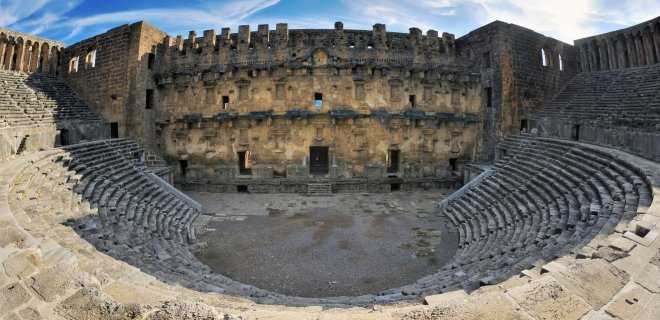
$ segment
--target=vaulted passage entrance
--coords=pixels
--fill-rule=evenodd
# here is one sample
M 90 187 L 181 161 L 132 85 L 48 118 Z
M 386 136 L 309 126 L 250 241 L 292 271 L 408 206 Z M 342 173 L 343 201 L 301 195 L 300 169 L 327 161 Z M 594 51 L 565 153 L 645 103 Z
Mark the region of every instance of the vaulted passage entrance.
M 323 147 L 315 146 L 310 148 L 310 174 L 315 175 L 324 175 L 328 174 L 329 170 L 328 151 L 329 147 Z

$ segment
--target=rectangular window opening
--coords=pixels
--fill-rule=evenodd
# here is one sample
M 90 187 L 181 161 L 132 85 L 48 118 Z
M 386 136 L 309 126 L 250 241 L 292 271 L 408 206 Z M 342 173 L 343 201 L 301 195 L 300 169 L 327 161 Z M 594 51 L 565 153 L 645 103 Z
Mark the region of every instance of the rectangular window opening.
M 179 165 L 180 171 L 182 176 L 185 177 L 187 173 L 188 163 L 188 161 L 186 160 L 179 160 Z
M 520 122 L 520 131 L 523 132 L 527 132 L 529 131 L 528 124 L 528 120 L 526 119 L 521 119 Z
M 155 54 L 153 53 L 149 53 L 147 59 L 147 66 L 149 70 L 153 69 L 153 67 L 155 59 Z
M 223 110 L 225 110 L 229 108 L 229 105 L 230 101 L 229 96 L 222 96 L 222 106 Z
M 145 109 L 151 109 L 153 108 L 154 98 L 154 90 L 152 89 L 147 89 L 146 92 L 146 100 Z
M 457 171 L 457 158 L 450 158 L 449 161 L 449 166 L 451 171 L 453 172 Z
M 409 100 L 410 106 L 411 108 L 415 108 L 416 106 L 416 96 L 414 95 L 409 95 Z
M 579 141 L 580 137 L 580 126 L 579 124 L 575 124 L 574 126 L 573 124 L 571 135 L 571 139 L 575 141 Z
M 61 129 L 60 132 L 60 145 L 62 146 L 66 146 L 70 144 L 69 135 L 69 131 L 66 129 Z
M 248 190 L 248 186 L 246 185 L 237 185 L 236 188 L 238 193 L 246 193 L 250 192 Z
M 393 192 L 400 191 L 401 189 L 401 184 L 399 183 L 391 183 L 390 186 L 390 191 Z
M 487 87 L 485 88 L 486 102 L 486 107 L 488 108 L 492 108 L 492 89 L 491 87 Z
M 323 94 L 318 92 L 315 92 L 314 95 L 314 103 L 315 107 L 320 108 L 322 108 L 323 104 Z
M 119 130 L 118 123 L 116 122 L 111 122 L 110 124 L 111 138 L 119 138 Z

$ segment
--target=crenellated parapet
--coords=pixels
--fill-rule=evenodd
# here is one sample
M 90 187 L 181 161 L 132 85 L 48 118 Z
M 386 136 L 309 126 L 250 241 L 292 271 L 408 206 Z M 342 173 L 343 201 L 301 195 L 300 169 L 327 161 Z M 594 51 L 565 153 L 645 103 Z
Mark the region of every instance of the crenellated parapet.
M 289 30 L 286 23 L 277 23 L 275 30 L 270 30 L 267 24 L 260 24 L 255 32 L 247 25 L 240 26 L 238 32 L 232 34 L 229 28 L 222 28 L 219 35 L 213 30 L 206 30 L 200 38 L 193 30 L 187 36 L 165 37 L 158 49 L 156 73 L 180 72 L 194 67 L 201 68 L 213 66 L 221 69 L 235 67 L 250 67 L 254 68 L 287 65 L 294 67 L 317 66 L 328 66 L 346 67 L 358 65 L 367 65 L 421 68 L 452 64 L 455 59 L 454 35 L 445 32 L 440 36 L 436 30 L 430 30 L 424 35 L 419 28 L 410 28 L 410 33 L 401 33 L 387 32 L 385 24 L 375 24 L 372 30 L 344 30 L 342 22 L 337 22 L 334 29 L 297 29 Z
M 257 31 L 251 31 L 249 25 L 240 26 L 237 33 L 223 27 L 217 35 L 215 30 L 205 30 L 201 36 L 192 30 L 186 38 L 165 36 L 154 52 L 153 77 L 159 99 L 161 120 L 166 120 L 197 112 L 211 115 L 220 111 L 243 112 L 271 110 L 282 113 L 294 108 L 320 112 L 348 107 L 363 112 L 383 108 L 397 112 L 410 107 L 432 112 L 477 112 L 479 105 L 478 75 L 468 72 L 465 66 L 457 62 L 453 35 L 430 30 L 425 35 L 419 28 L 411 28 L 409 33 L 387 33 L 385 24 L 375 24 L 371 30 L 344 30 L 342 22 L 336 22 L 334 29 L 305 29 L 289 30 L 287 24 L 278 23 L 273 31 L 265 24 L 258 25 Z

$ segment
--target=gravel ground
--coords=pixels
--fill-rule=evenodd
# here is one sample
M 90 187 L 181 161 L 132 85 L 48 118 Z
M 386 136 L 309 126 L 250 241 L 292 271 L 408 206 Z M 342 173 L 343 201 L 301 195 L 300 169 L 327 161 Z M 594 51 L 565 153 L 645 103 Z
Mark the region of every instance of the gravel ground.
M 321 297 L 368 294 L 408 284 L 437 270 L 453 256 L 457 246 L 457 235 L 445 218 L 435 216 L 433 206 L 443 195 L 437 192 L 339 195 L 328 197 L 308 197 L 296 195 L 216 194 L 190 194 L 206 206 L 208 213 L 205 218 L 205 230 L 199 238 L 204 247 L 197 253 L 198 258 L 216 271 L 241 282 L 288 295 L 308 297 Z

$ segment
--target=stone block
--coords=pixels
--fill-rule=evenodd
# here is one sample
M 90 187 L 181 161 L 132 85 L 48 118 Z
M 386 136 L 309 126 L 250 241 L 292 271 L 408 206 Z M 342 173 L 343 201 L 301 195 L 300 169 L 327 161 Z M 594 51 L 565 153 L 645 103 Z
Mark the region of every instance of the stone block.
M 638 276 L 636 280 L 635 278 L 636 283 L 645 288 L 651 292 L 656 293 L 660 293 L 660 266 L 652 264 L 647 264 L 646 266 Z
M 30 246 L 34 244 L 34 240 L 30 239 L 29 235 L 25 232 L 14 226 L 7 226 L 3 227 L 0 227 L 0 247 L 7 247 L 12 246 L 18 248 L 25 248 Z
M 535 318 L 548 320 L 553 319 L 560 320 L 579 319 L 591 309 L 591 306 L 581 298 L 566 289 L 556 280 L 550 276 L 546 275 L 534 280 L 527 284 L 509 290 L 508 293 L 515 301 Z
M 55 301 L 66 293 L 67 290 L 74 287 L 74 283 L 72 279 L 76 272 L 71 268 L 58 266 L 45 269 L 33 276 L 30 285 L 33 290 L 38 293 L 43 300 L 47 302 L 51 302 Z
M 10 256 L 5 260 L 3 264 L 5 271 L 9 276 L 16 277 L 20 279 L 24 279 L 28 277 L 32 274 L 37 271 L 37 267 L 40 263 L 41 259 L 39 251 L 35 250 L 25 250 L 16 253 Z
M 442 306 L 448 304 L 449 302 L 454 303 L 467 301 L 468 296 L 466 292 L 462 290 L 458 290 L 450 292 L 441 294 L 439 294 L 426 296 L 424 299 L 426 304 L 432 306 Z
M 637 244 L 633 241 L 629 239 L 622 237 L 616 237 L 616 238 L 610 241 L 610 247 L 624 252 L 628 252 L 632 250 L 636 245 Z
M 16 282 L 0 288 L 0 309 L 4 312 L 9 312 L 16 309 L 29 301 L 31 297 L 27 289 L 23 287 L 20 283 Z
M 613 262 L 616 267 L 627 272 L 633 279 L 643 270 L 645 266 L 659 250 L 650 247 L 642 246 L 637 246 L 630 252 L 629 256 L 626 257 Z
M 463 320 L 490 320 L 521 319 L 532 320 L 529 316 L 520 311 L 504 293 L 500 291 L 491 291 L 470 295 L 465 300 L 462 296 L 461 290 L 453 294 L 451 292 L 448 298 L 436 298 L 441 302 L 430 309 L 419 310 L 408 313 L 405 319 L 440 319 Z
M 44 319 L 39 311 L 32 307 L 26 307 L 18 312 L 18 313 L 23 320 L 39 320 Z
M 598 311 L 592 310 L 584 316 L 581 320 L 616 320 L 613 317 L 601 310 Z
M 3 318 L 1 319 L 6 320 L 22 320 L 19 316 L 19 315 L 13 312 L 7 315 Z
M 548 264 L 543 268 L 549 271 L 551 276 L 557 280 L 560 284 L 572 293 L 582 298 L 595 309 L 599 309 L 604 305 L 628 282 L 629 278 L 627 274 L 601 259 L 586 260 L 562 261 L 556 261 Z
M 135 305 L 125 305 L 117 303 L 113 299 L 102 292 L 98 288 L 83 288 L 77 291 L 75 294 L 60 302 L 54 309 L 57 314 L 67 319 L 132 319 L 139 318 L 142 313 L 139 306 Z
M 650 292 L 637 284 L 631 283 L 625 287 L 613 302 L 606 307 L 605 311 L 609 314 L 619 319 L 626 320 L 638 320 L 639 316 L 646 307 L 647 304 L 651 301 L 652 295 Z

